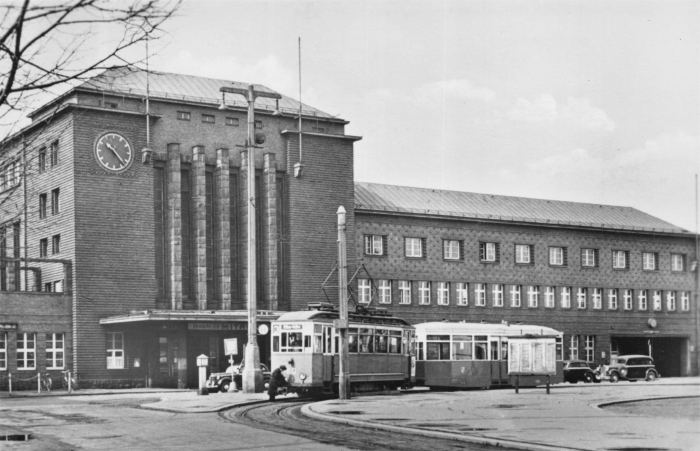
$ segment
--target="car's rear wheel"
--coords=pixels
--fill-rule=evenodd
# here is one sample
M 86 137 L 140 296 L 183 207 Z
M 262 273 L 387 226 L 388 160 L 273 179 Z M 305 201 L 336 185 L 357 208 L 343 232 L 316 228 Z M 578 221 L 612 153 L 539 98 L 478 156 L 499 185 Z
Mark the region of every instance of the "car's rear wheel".
M 653 371 L 649 371 L 646 377 L 646 379 L 647 381 L 652 382 L 656 380 L 657 378 L 657 374 Z
M 619 382 L 620 377 L 618 373 L 612 373 L 610 376 L 610 381 L 611 383 L 615 383 Z
M 593 381 L 593 377 L 591 373 L 586 373 L 584 376 L 584 382 L 587 383 L 591 383 Z
M 227 382 L 222 382 L 219 386 L 219 388 L 220 392 L 225 393 L 229 391 L 230 387 L 230 382 L 229 382 L 225 381 Z

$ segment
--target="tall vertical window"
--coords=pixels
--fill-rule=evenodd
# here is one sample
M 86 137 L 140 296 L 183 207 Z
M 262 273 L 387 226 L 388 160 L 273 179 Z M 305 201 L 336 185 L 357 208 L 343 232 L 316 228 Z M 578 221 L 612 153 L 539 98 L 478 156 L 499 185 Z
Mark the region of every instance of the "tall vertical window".
M 522 289 L 520 285 L 513 285 L 510 293 L 511 297 L 511 307 L 521 307 L 521 299 Z
M 57 188 L 51 191 L 51 207 L 52 215 L 56 215 L 59 214 L 60 210 L 60 190 L 61 189 Z
M 591 298 L 593 306 L 593 309 L 602 309 L 602 289 L 600 288 L 593 288 Z
M 598 267 L 597 258 L 597 250 L 595 249 L 583 248 L 585 249 L 581 249 L 581 267 Z
M 364 237 L 365 255 L 379 255 L 377 256 L 385 255 L 385 237 L 378 235 L 365 235 Z
M 56 167 L 59 163 L 59 145 L 58 141 L 55 141 L 51 144 L 50 149 L 50 153 L 51 167 Z
M 537 286 L 530 286 L 528 289 L 528 307 L 532 308 L 536 308 L 538 307 L 539 295 L 539 287 Z
M 566 248 L 562 247 L 549 247 L 549 264 L 552 266 L 564 266 L 567 264 L 566 259 Z
M 64 347 L 64 333 L 48 333 L 46 336 L 46 369 L 64 369 L 64 356 L 65 352 Z
M 8 350 L 7 341 L 7 332 L 0 332 L 0 370 L 7 370 L 7 348 Z
M 38 169 L 40 173 L 45 171 L 46 169 L 46 149 L 47 148 L 43 147 L 39 150 L 38 155 Z
M 16 354 L 17 358 L 17 370 L 32 370 L 36 369 L 36 333 L 17 333 L 17 350 Z
M 632 310 L 633 308 L 633 291 L 630 289 L 624 289 L 623 292 L 623 302 L 624 310 Z
M 648 306 L 648 290 L 639 290 L 638 294 L 639 310 L 643 311 L 647 310 Z
M 475 305 L 478 306 L 485 306 L 486 304 L 486 284 L 480 283 L 476 283 L 475 286 Z
M 612 252 L 613 264 L 613 269 L 628 269 L 628 252 L 621 250 L 615 250 Z
M 643 270 L 648 270 L 652 271 L 658 269 L 657 260 L 657 254 L 650 252 L 643 252 L 642 255 Z
M 485 262 L 495 262 L 499 261 L 499 243 L 483 242 L 479 244 L 479 249 L 480 261 Z
M 609 289 L 608 296 L 608 309 L 610 310 L 614 310 L 618 309 L 618 290 L 616 289 Z
M 459 282 L 456 287 L 457 305 L 462 306 L 468 306 L 468 293 L 469 287 L 468 283 Z
M 569 355 L 571 360 L 577 360 L 579 357 L 579 339 L 578 335 L 571 335 L 570 338 Z
M 492 295 L 493 293 L 493 306 L 498 307 L 502 307 L 504 302 L 503 295 L 504 297 L 503 290 L 503 285 L 501 284 L 493 284 Z
M 399 303 L 406 305 L 411 304 L 411 285 L 410 281 L 405 280 L 401 280 L 398 285 L 399 293 Z
M 571 298 L 572 288 L 570 287 L 562 287 L 561 292 L 561 298 L 560 300 L 562 309 L 563 308 L 570 308 L 571 306 Z
M 379 280 L 379 303 L 384 304 L 391 304 L 391 282 L 388 280 Z
M 360 303 L 370 303 L 371 297 L 371 284 L 369 279 L 358 279 L 358 294 Z
M 443 240 L 443 258 L 446 260 L 461 260 L 461 242 L 457 240 Z
M 431 300 L 430 299 L 430 281 L 419 281 L 418 292 L 419 301 L 419 305 L 429 305 Z
M 685 270 L 685 256 L 681 254 L 671 254 L 671 270 L 676 272 Z
M 106 335 L 106 347 L 107 369 L 121 369 L 125 368 L 124 349 L 124 340 L 122 332 L 108 332 Z
M 48 253 L 48 238 L 45 238 L 40 240 L 39 245 L 39 258 L 43 258 L 47 257 Z
M 44 193 L 39 195 L 39 218 L 41 219 L 45 219 L 47 215 L 47 195 L 48 194 Z
M 661 311 L 662 309 L 662 300 L 661 291 L 659 290 L 654 290 L 652 295 L 653 309 L 655 311 Z
M 449 282 L 438 282 L 437 289 L 437 301 L 438 305 L 449 305 L 449 296 L 450 286 Z
M 545 308 L 554 308 L 555 306 L 555 287 L 551 286 L 547 286 L 545 289 L 544 298 Z
M 587 305 L 587 289 L 583 287 L 579 287 L 577 290 L 577 308 L 580 309 L 586 309 Z
M 676 295 L 675 291 L 667 291 L 667 310 L 670 311 L 675 311 L 676 309 Z
M 61 234 L 52 236 L 52 255 L 59 254 L 60 252 L 60 235 Z
M 684 311 L 689 311 L 690 309 L 690 293 L 687 291 L 683 291 L 685 292 L 681 292 L 681 310 Z
M 423 257 L 423 239 L 419 238 L 405 238 L 405 256 L 408 257 L 418 258 Z
M 515 244 L 515 262 L 519 264 L 529 264 L 532 262 L 531 249 L 532 245 L 523 245 Z
M 585 360 L 588 362 L 593 362 L 595 357 L 595 335 L 584 335 L 585 345 Z

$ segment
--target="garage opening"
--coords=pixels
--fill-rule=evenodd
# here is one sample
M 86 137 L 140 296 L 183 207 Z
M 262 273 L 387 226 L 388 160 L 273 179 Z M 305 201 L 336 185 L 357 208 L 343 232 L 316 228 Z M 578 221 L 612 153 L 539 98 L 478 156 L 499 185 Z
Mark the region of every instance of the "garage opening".
M 647 336 L 623 337 L 611 337 L 612 352 L 618 355 L 627 355 L 632 354 L 651 355 L 654 359 L 656 368 L 662 377 L 676 377 L 687 376 L 688 352 L 689 337 L 656 337 L 648 335 Z

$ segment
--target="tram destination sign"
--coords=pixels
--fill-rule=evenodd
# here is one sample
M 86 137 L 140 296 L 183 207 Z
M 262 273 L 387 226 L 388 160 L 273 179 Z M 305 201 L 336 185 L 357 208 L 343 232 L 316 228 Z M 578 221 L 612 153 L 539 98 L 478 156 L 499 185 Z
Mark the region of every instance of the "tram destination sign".
M 556 375 L 556 343 L 555 338 L 531 338 L 509 337 L 508 348 L 508 375 Z

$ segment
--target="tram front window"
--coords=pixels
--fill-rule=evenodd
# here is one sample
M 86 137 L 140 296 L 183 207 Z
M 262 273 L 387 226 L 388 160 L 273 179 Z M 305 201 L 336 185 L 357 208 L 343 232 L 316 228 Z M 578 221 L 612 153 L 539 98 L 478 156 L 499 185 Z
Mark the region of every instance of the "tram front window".
M 350 328 L 350 332 L 348 335 L 348 346 L 349 352 L 358 352 L 358 334 L 357 336 L 358 331 L 355 327 L 354 329 Z
M 472 336 L 468 335 L 453 335 L 453 355 L 452 360 L 472 360 L 473 358 Z
M 283 332 L 281 335 L 281 345 L 280 352 L 302 352 L 302 332 Z
M 474 339 L 475 340 L 474 347 L 474 360 L 488 360 L 488 336 L 475 336 Z
M 371 329 L 360 329 L 359 342 L 360 348 L 360 352 L 365 353 L 373 353 L 373 337 Z

